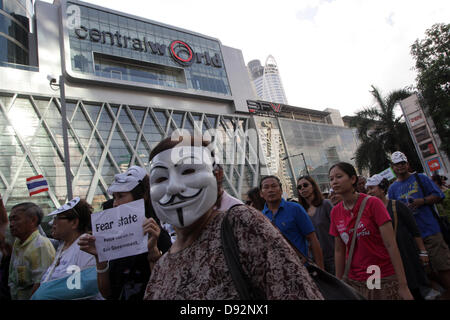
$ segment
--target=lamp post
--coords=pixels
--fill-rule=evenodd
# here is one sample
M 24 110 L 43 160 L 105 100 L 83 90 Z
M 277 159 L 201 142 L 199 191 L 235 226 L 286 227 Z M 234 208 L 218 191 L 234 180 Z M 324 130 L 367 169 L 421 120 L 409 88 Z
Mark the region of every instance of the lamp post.
M 50 86 L 54 91 L 53 86 L 59 87 L 60 93 L 61 112 L 62 122 L 63 141 L 64 151 L 64 158 L 65 170 L 67 189 L 67 194 L 68 200 L 73 199 L 72 184 L 72 178 L 70 170 L 70 159 L 68 137 L 67 130 L 68 128 L 66 112 L 65 90 L 64 81 L 64 76 L 60 74 L 59 79 L 59 83 L 56 83 L 56 79 L 50 76 L 48 77 L 50 81 Z
M 298 153 L 300 154 L 296 154 L 291 156 L 286 156 L 281 160 L 285 160 L 291 157 L 293 157 L 301 155 L 303 159 L 305 169 L 308 176 L 309 176 L 309 172 L 307 166 L 304 155 L 303 153 Z

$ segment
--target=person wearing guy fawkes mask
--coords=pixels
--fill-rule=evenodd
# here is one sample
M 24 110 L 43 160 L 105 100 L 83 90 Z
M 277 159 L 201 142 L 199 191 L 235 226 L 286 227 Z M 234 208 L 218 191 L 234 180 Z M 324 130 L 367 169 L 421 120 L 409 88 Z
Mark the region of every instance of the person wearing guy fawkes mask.
M 162 223 L 170 223 L 176 231 L 177 237 L 171 248 L 156 262 L 146 289 L 144 299 L 170 300 L 175 299 L 203 300 L 240 299 L 239 295 L 225 261 L 221 239 L 221 226 L 225 216 L 230 221 L 236 241 L 243 270 L 247 275 L 255 291 L 261 293 L 264 299 L 323 299 L 322 295 L 295 253 L 285 241 L 277 230 L 254 208 L 243 205 L 234 206 L 226 212 L 217 210 L 220 199 L 220 169 L 215 165 L 214 156 L 208 147 L 209 143 L 203 140 L 201 145 L 196 145 L 193 140 L 182 137 L 178 140 L 164 139 L 151 151 L 150 188 L 151 203 L 156 214 Z

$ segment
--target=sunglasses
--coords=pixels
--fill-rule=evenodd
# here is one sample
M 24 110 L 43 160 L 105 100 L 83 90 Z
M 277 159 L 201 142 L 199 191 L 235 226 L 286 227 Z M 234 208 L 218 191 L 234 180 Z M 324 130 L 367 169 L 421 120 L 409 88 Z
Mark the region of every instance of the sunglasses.
M 311 185 L 307 183 L 302 183 L 304 184 L 299 184 L 297 187 L 298 190 L 301 190 L 302 188 L 306 188 Z
M 75 218 L 64 216 L 55 216 L 53 219 L 53 221 L 67 220 L 71 220 Z

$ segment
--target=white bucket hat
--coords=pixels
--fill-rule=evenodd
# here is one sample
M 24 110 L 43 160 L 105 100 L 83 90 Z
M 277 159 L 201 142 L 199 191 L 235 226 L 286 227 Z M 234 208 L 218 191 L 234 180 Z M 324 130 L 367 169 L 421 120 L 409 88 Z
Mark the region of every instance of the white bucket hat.
M 109 194 L 113 194 L 115 192 L 129 192 L 135 188 L 144 178 L 148 174 L 144 168 L 137 166 L 131 166 L 126 172 L 114 175 L 114 182 L 110 186 L 107 191 Z
M 47 215 L 48 216 L 56 215 L 74 208 L 80 201 L 80 197 L 76 197 L 74 198 L 65 204 Z
M 365 185 L 366 189 L 369 186 L 377 186 L 382 182 L 383 178 L 381 175 L 377 174 L 376 174 L 371 177 L 367 179 L 367 181 Z

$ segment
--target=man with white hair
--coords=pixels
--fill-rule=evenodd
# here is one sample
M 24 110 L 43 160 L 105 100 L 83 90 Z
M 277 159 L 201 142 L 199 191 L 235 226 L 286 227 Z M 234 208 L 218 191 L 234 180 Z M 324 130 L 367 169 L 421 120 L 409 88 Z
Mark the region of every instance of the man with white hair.
M 450 251 L 443 238 L 438 222 L 433 214 L 433 205 L 441 201 L 445 197 L 441 190 L 426 175 L 420 174 L 412 174 L 408 171 L 409 167 L 408 161 L 404 153 L 397 151 L 391 155 L 392 167 L 394 172 L 397 176 L 397 180 L 390 187 L 388 193 L 389 199 L 399 200 L 405 203 L 413 212 L 427 251 L 420 251 L 424 255 L 428 253 L 432 269 L 438 276 L 442 285 L 446 291 L 441 297 L 445 299 L 450 299 Z

